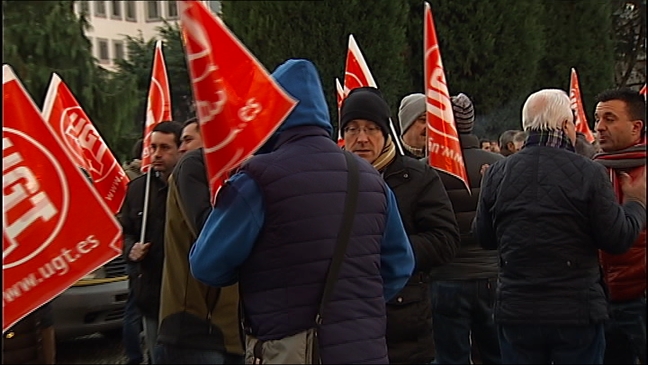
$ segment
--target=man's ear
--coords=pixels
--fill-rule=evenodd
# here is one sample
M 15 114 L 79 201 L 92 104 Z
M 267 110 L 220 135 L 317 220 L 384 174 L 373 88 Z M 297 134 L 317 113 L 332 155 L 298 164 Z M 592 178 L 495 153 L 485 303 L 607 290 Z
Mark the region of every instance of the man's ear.
M 633 124 L 632 129 L 633 136 L 634 135 L 640 135 L 644 129 L 645 127 L 644 122 L 640 120 L 635 120 L 631 122 Z

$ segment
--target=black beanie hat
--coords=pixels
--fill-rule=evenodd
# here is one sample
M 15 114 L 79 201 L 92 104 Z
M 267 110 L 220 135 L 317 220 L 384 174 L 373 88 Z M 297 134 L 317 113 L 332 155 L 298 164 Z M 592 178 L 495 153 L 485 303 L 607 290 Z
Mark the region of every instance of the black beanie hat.
M 340 109 L 340 128 L 342 131 L 350 121 L 356 119 L 365 119 L 376 123 L 381 129 L 385 138 L 388 136 L 390 114 L 390 109 L 379 90 L 373 87 L 361 87 L 352 90 L 344 100 Z

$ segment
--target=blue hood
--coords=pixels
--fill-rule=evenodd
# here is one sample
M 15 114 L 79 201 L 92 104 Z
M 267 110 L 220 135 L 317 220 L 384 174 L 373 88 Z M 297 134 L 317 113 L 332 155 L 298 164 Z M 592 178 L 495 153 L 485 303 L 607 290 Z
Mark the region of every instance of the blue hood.
M 331 136 L 333 131 L 327 105 L 318 73 L 313 63 L 307 60 L 301 59 L 289 59 L 274 70 L 272 76 L 286 92 L 299 102 L 298 103 L 282 124 L 277 131 L 279 133 L 287 129 L 300 126 L 318 126 L 324 128 Z

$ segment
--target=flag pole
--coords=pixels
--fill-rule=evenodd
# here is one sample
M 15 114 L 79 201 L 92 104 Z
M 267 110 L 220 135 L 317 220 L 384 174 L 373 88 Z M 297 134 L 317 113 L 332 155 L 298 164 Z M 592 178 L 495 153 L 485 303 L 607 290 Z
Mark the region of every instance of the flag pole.
M 389 126 L 391 130 L 391 132 L 394 137 L 394 142 L 396 145 L 400 153 L 400 155 L 405 155 L 403 148 L 400 142 L 400 138 L 398 137 L 392 120 L 390 116 L 389 121 Z
M 140 236 L 140 243 L 144 244 L 146 227 L 147 223 L 148 211 L 150 191 L 151 173 L 152 168 L 149 166 L 146 179 L 145 188 L 144 204 L 143 209 L 142 226 Z

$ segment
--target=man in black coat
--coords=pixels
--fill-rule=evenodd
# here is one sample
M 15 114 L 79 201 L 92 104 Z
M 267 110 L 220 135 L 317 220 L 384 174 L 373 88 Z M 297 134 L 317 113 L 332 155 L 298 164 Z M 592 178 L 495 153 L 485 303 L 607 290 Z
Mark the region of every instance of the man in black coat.
M 500 363 L 501 359 L 496 329 L 492 316 L 493 302 L 498 270 L 498 261 L 497 252 L 481 248 L 471 234 L 471 225 L 476 211 L 482 177 L 481 166 L 490 165 L 504 158 L 501 154 L 486 151 L 480 148 L 479 139 L 472 134 L 474 123 L 474 108 L 472 102 L 467 95 L 461 93 L 450 98 L 468 178 L 470 193 L 461 180 L 443 171 L 438 171 L 452 204 L 461 234 L 461 248 L 453 261 L 433 269 L 431 273 L 432 280 L 431 289 L 433 308 L 433 322 L 436 351 L 436 361 L 440 364 L 467 364 L 471 362 L 471 348 L 477 349 L 481 363 L 492 364 Z
M 358 155 L 373 165 L 381 174 L 396 196 L 401 217 L 413 249 L 416 263 L 412 276 L 406 285 L 387 305 L 387 343 L 390 363 L 430 363 L 434 357 L 434 346 L 432 334 L 431 307 L 429 292 L 429 272 L 433 267 L 445 264 L 453 259 L 459 248 L 459 233 L 453 210 L 438 173 L 423 161 L 398 154 L 388 130 L 390 110 L 377 88 L 364 87 L 352 90 L 341 106 L 340 123 L 345 144 L 345 149 Z
M 152 158 L 152 163 L 147 174 L 142 175 L 136 178 L 129 183 L 125 199 L 119 215 L 124 235 L 124 248 L 123 253 L 128 262 L 136 263 L 135 272 L 130 274 L 130 284 L 137 307 L 142 315 L 147 348 L 153 364 L 158 363 L 158 352 L 156 348 L 163 264 L 164 260 L 164 230 L 166 214 L 166 203 L 168 190 L 167 181 L 180 156 L 179 150 L 182 125 L 176 122 L 169 121 L 162 122 L 155 126 L 151 135 L 150 151 Z M 148 213 L 144 238 L 144 242 L 139 241 L 143 222 L 143 215 L 147 177 L 151 173 L 148 207 Z
M 574 152 L 576 133 L 569 98 L 563 90 L 551 89 L 539 91 L 529 96 L 522 109 L 522 123 L 528 137 L 521 151 L 489 167 L 484 177 L 475 223 L 475 234 L 484 248 L 498 250 L 500 267 L 495 308 L 495 320 L 497 324 L 503 363 L 527 364 L 548 363 L 564 364 L 569 363 L 602 364 L 605 344 L 603 322 L 608 318 L 606 297 L 598 261 L 598 248 L 615 255 L 630 249 L 646 222 L 646 174 L 633 181 L 625 174 L 621 186 L 626 198 L 623 207 L 616 202 L 611 183 L 602 166 Z

